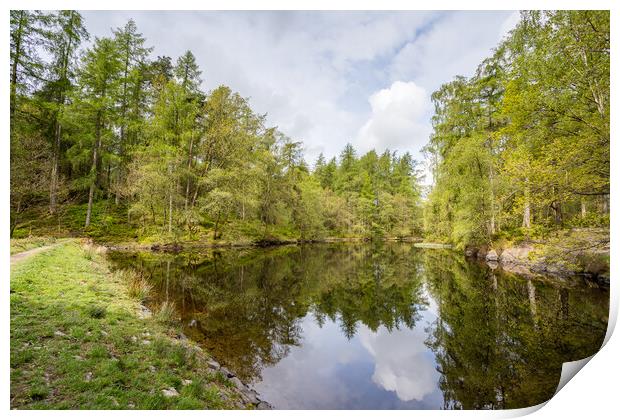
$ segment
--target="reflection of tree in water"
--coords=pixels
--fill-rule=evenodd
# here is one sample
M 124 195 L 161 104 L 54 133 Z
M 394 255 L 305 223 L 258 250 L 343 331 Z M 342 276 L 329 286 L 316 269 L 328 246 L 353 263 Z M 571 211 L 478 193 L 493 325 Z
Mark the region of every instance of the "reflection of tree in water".
M 425 304 L 421 294 L 422 288 L 418 273 L 419 262 L 415 253 L 409 245 L 381 246 L 332 244 L 303 247 L 283 247 L 265 250 L 234 250 L 198 255 L 184 254 L 176 256 L 147 253 L 131 256 L 114 255 L 120 265 L 130 265 L 149 273 L 158 292 L 158 299 L 174 301 L 186 326 L 191 319 L 197 319 L 197 328 L 186 328 L 186 333 L 199 342 L 218 359 L 222 361 L 246 381 L 259 379 L 262 366 L 273 364 L 286 356 L 291 346 L 299 345 L 301 338 L 300 321 L 310 310 L 320 326 L 327 318 L 339 323 L 344 334 L 349 338 L 355 334 L 357 323 L 362 322 L 374 331 L 383 324 L 389 331 L 402 325 L 413 327 L 420 307 Z
M 433 349 L 441 376 L 440 387 L 444 395 L 445 408 L 514 408 L 530 406 L 543 402 L 552 396 L 557 386 L 563 362 L 585 358 L 599 349 L 605 334 L 607 321 L 608 295 L 598 290 L 583 289 L 573 290 L 566 284 L 552 284 L 518 278 L 512 275 L 496 273 L 476 265 L 467 264 L 447 253 L 427 253 L 424 264 L 431 293 L 438 302 L 440 316 L 430 330 L 427 345 Z
M 328 316 L 333 322 L 339 318 L 342 331 L 349 340 L 355 335 L 359 320 L 375 332 L 382 324 L 390 331 L 403 325 L 412 329 L 422 307 L 428 304 L 422 296 L 422 285 L 418 270 L 419 266 L 416 255 L 408 246 L 381 246 L 376 244 L 372 247 L 365 247 L 352 259 L 340 264 L 336 262 L 334 266 L 339 272 L 325 274 L 326 279 L 337 277 L 340 281 L 321 281 L 313 309 L 317 317 Z

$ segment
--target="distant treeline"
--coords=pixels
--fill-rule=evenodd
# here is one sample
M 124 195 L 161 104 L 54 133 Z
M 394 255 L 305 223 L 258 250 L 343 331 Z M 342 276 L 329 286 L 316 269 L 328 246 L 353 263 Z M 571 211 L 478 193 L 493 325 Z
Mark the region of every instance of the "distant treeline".
M 90 40 L 81 15 L 75 11 L 40 12 L 11 10 L 11 96 L 10 107 L 11 135 L 11 233 L 23 221 L 31 208 L 46 208 L 47 214 L 57 214 L 63 207 L 82 205 L 84 231 L 95 228 L 93 212 L 99 202 L 126 212 L 127 227 L 139 235 L 172 238 L 222 237 L 233 231 L 238 236 L 268 238 L 273 235 L 302 238 L 328 236 L 408 236 L 419 234 L 421 227 L 420 191 L 416 163 L 408 153 L 400 156 L 387 150 L 379 156 L 374 150 L 359 158 L 349 144 L 338 158 L 328 161 L 321 155 L 311 171 L 302 156 L 302 145 L 266 124 L 266 118 L 251 111 L 247 99 L 223 85 L 207 93 L 202 90 L 201 72 L 191 51 L 186 52 L 174 62 L 167 56 L 151 57 L 152 51 L 132 20 L 106 37 Z

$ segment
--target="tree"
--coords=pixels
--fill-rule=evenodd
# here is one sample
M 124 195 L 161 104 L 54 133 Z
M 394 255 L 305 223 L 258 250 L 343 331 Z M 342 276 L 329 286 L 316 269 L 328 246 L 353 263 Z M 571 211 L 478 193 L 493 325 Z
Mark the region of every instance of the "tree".
M 60 172 L 60 163 L 62 156 L 62 125 L 61 121 L 68 94 L 73 87 L 75 70 L 73 62 L 78 48 L 82 40 L 88 39 L 88 33 L 83 24 L 83 18 L 77 11 L 65 10 L 57 13 L 53 18 L 58 29 L 51 34 L 51 38 L 46 50 L 52 55 L 49 80 L 47 85 L 48 97 L 48 102 L 52 112 L 53 138 L 51 171 L 49 191 L 49 210 L 53 215 L 56 211 L 59 178 Z
M 138 228 L 139 235 L 159 235 L 171 239 L 246 235 L 254 239 L 316 238 L 328 235 L 412 235 L 419 206 L 418 179 L 410 156 L 385 151 L 380 155 L 373 150 L 358 158 L 352 143 L 346 146 L 339 157 L 320 156 L 312 172 L 304 160 L 303 143 L 265 124 L 266 116 L 253 112 L 247 99 L 223 85 L 205 93 L 201 89 L 201 71 L 191 50 L 174 61 L 165 55 L 149 61 L 151 50 L 133 20 L 112 31 L 111 37 L 98 38 L 76 59 L 80 48 L 88 38 L 81 15 L 74 10 L 50 13 L 11 11 L 11 105 L 12 227 L 16 230 L 25 209 L 42 204 L 41 181 L 48 184 L 49 211 L 56 214 L 60 227 L 66 206 L 85 204 L 85 229 L 98 222 L 97 205 L 101 204 L 111 216 L 127 210 L 127 228 Z M 29 156 L 39 168 L 29 168 Z M 37 153 L 27 153 L 29 147 L 38 147 Z M 100 230 L 95 226 L 87 230 L 91 234 Z M 41 177 L 41 168 L 50 172 Z
M 80 162 L 84 152 L 90 150 L 90 168 L 85 179 L 89 187 L 85 227 L 90 225 L 93 201 L 94 201 L 103 152 L 112 142 L 115 135 L 112 125 L 112 120 L 116 117 L 117 111 L 116 107 L 119 90 L 122 63 L 116 43 L 111 38 L 96 38 L 93 47 L 85 52 L 78 83 L 79 87 L 72 105 L 73 116 L 71 116 L 75 125 L 79 125 L 75 118 L 85 117 L 83 128 L 88 130 L 89 137 L 80 140 L 74 145 L 76 162 Z
M 501 233 L 531 235 L 536 225 L 559 229 L 569 224 L 585 225 L 588 199 L 599 197 L 598 218 L 591 221 L 605 226 L 608 210 L 606 205 L 609 189 L 609 59 L 608 12 L 571 11 L 547 12 L 523 12 L 521 22 L 497 48 L 492 57 L 484 59 L 471 79 L 460 77 L 444 85 L 431 96 L 435 104 L 434 131 L 425 150 L 432 159 L 434 184 L 425 209 L 425 225 L 436 239 L 451 241 L 461 247 L 471 244 L 489 243 Z
M 123 28 L 118 28 L 113 31 L 117 50 L 122 67 L 120 76 L 119 107 L 119 116 L 118 121 L 120 132 L 118 139 L 117 152 L 119 156 L 119 163 L 117 173 L 117 185 L 123 182 L 128 158 L 127 150 L 130 145 L 136 143 L 139 129 L 142 123 L 144 104 L 145 69 L 147 65 L 147 57 L 153 49 L 144 47 L 145 39 L 137 30 L 137 26 L 131 18 Z M 120 202 L 120 188 L 116 187 L 116 205 Z
M 13 120 L 18 103 L 18 95 L 29 93 L 41 80 L 40 71 L 43 67 L 43 63 L 39 55 L 39 47 L 44 45 L 49 34 L 45 29 L 46 25 L 50 23 L 52 17 L 39 11 L 15 10 L 10 10 L 10 57 L 11 63 L 10 96 L 11 100 L 10 111 L 11 122 Z
M 180 85 L 186 90 L 191 93 L 196 93 L 199 91 L 202 81 L 200 77 L 202 73 L 197 65 L 195 57 L 192 52 L 188 50 L 178 59 L 174 69 L 174 73 Z

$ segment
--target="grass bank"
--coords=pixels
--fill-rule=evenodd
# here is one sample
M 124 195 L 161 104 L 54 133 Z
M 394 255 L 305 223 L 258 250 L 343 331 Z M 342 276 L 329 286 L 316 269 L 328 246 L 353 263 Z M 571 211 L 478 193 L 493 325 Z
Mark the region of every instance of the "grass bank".
M 11 408 L 24 409 L 201 409 L 237 408 L 245 406 L 233 382 L 216 367 L 208 356 L 189 341 L 176 339 L 176 327 L 161 322 L 157 316 L 145 318 L 139 316 L 140 302 L 130 297 L 126 279 L 109 271 L 106 261 L 99 248 L 85 246 L 78 240 L 71 240 L 17 263 L 11 270 L 10 326 Z
M 57 238 L 51 237 L 25 237 L 27 238 L 15 239 L 10 239 L 10 253 L 11 255 L 29 250 L 56 243 Z

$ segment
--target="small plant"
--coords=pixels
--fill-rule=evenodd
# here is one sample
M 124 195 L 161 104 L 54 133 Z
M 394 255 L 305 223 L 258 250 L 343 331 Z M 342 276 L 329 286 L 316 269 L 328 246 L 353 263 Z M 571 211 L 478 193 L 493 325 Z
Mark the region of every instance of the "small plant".
M 32 388 L 29 393 L 30 398 L 34 401 L 40 401 L 44 399 L 49 395 L 49 391 L 46 387 L 41 385 L 37 385 Z
M 93 306 L 88 309 L 88 313 L 91 318 L 100 319 L 104 318 L 106 316 L 107 312 L 106 308 L 101 306 Z
M 169 301 L 165 301 L 160 305 L 158 310 L 156 314 L 156 319 L 160 322 L 166 324 L 174 324 L 177 318 L 176 314 L 176 310 L 174 302 Z
M 89 244 L 85 244 L 84 247 L 83 247 L 86 259 L 90 260 L 90 261 L 94 260 L 97 254 L 96 248 L 93 245 Z
M 211 409 L 215 409 L 222 408 L 222 401 L 218 389 L 214 386 L 211 385 L 204 388 L 204 391 L 201 399 L 206 402 L 207 408 Z
M 143 303 L 148 300 L 151 294 L 152 290 L 152 286 L 144 276 L 134 270 L 121 270 L 121 275 L 127 283 L 128 292 L 129 296 Z

